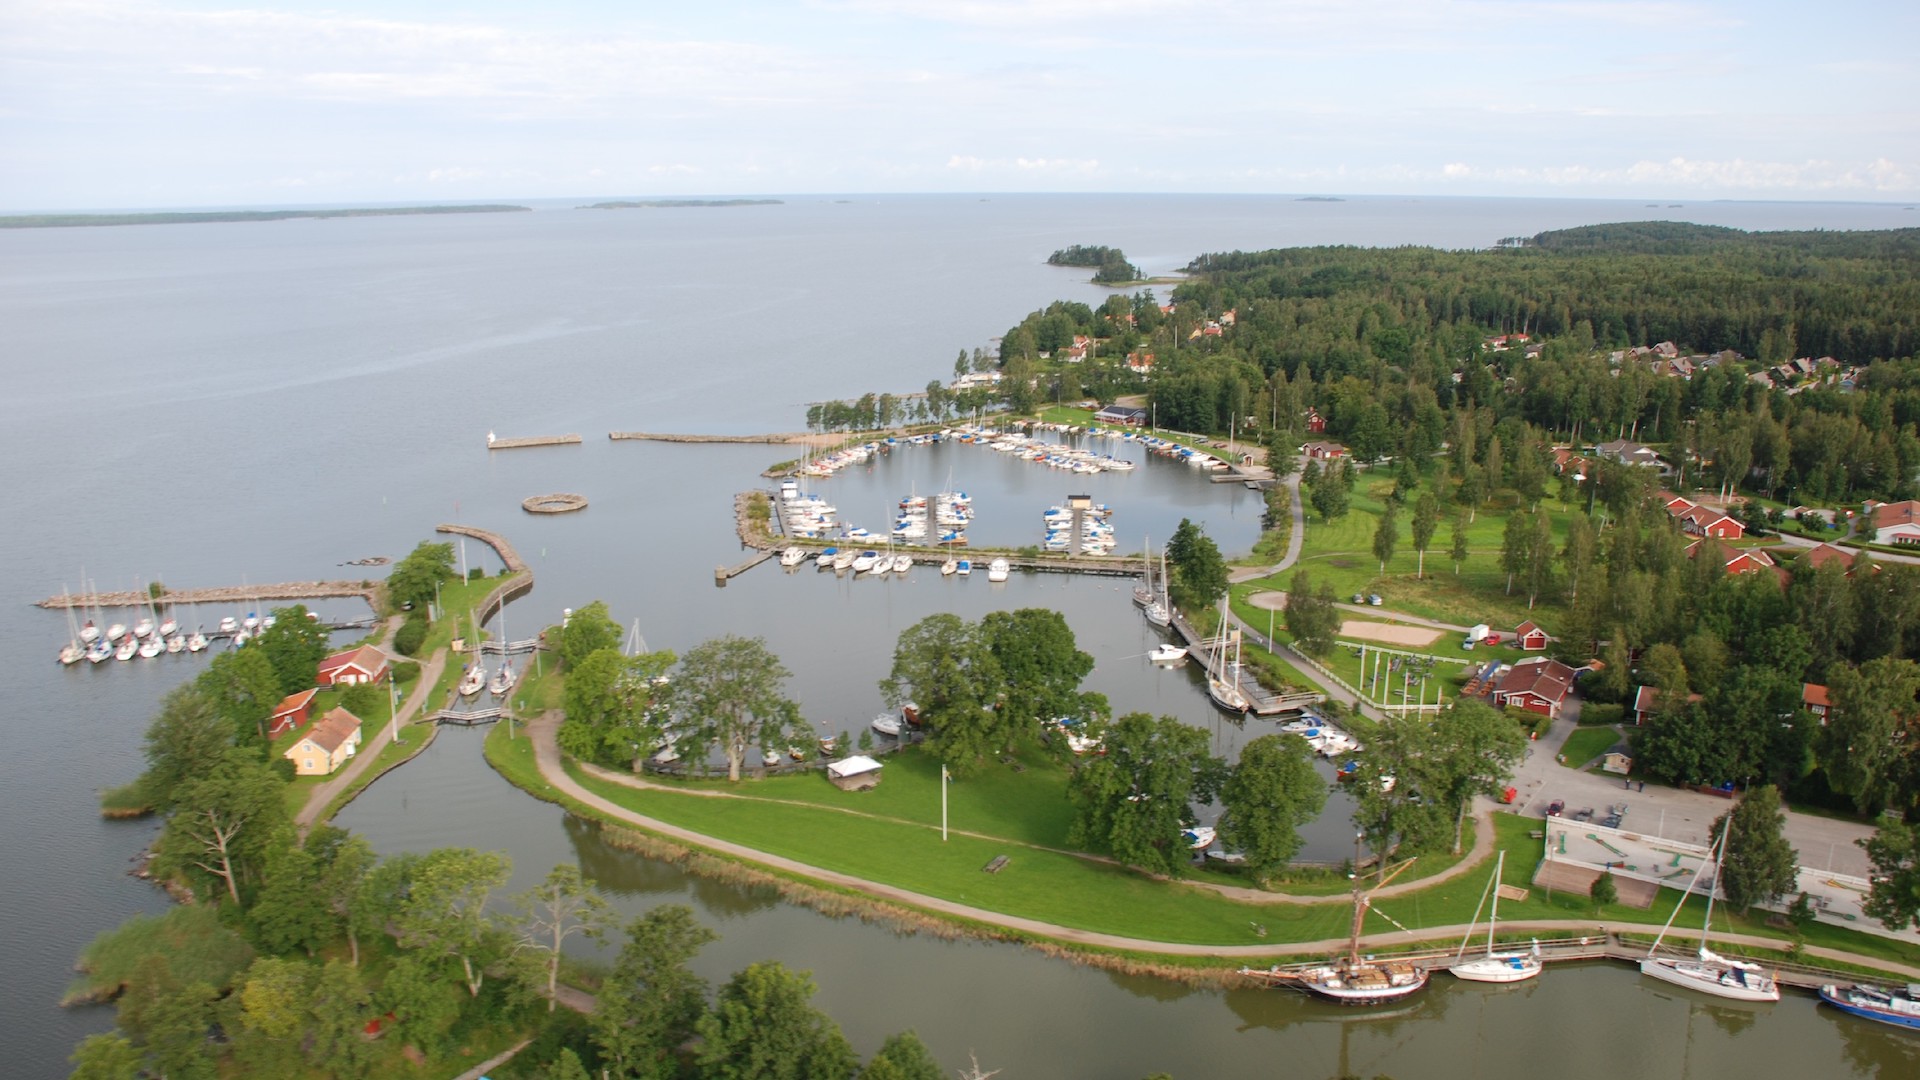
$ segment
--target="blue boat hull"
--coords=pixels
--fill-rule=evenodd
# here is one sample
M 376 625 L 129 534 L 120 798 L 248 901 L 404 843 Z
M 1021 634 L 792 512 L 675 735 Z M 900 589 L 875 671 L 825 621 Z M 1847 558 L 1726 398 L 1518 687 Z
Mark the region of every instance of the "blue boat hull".
M 1852 1001 L 1833 993 L 1824 987 L 1818 992 L 1822 1001 L 1851 1015 L 1882 1023 L 1920 1031 L 1920 1016 Z

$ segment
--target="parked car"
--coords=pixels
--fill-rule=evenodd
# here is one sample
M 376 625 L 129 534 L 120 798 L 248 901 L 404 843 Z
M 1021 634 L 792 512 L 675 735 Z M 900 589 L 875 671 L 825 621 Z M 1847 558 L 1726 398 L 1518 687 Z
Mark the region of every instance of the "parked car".
M 1357 593 L 1352 596 L 1352 603 L 1358 605 L 1366 603 L 1366 598 L 1365 594 Z
M 1576 811 L 1573 816 L 1574 821 L 1583 823 L 1592 821 L 1594 814 L 1593 808 L 1588 807 Z
M 1369 594 L 1367 598 L 1367 603 L 1372 606 L 1378 607 L 1383 605 L 1383 598 L 1377 594 Z
M 1545 816 L 1550 817 L 1556 817 L 1560 816 L 1565 808 L 1565 801 L 1561 799 L 1555 799 L 1546 807 Z

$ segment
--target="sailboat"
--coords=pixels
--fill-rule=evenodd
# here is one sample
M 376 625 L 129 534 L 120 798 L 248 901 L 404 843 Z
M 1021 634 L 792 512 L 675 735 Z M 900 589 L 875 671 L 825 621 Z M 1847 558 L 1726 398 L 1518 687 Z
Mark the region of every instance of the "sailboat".
M 471 652 L 475 659 L 465 668 L 457 689 L 459 696 L 466 698 L 474 697 L 485 687 L 486 675 L 481 650 L 481 634 L 476 621 L 469 617 L 473 624 Z
M 504 698 L 510 693 L 517 682 L 517 675 L 510 666 L 509 654 L 504 650 L 509 639 L 504 626 L 504 607 L 500 615 L 500 631 L 502 642 L 502 655 L 500 667 L 488 682 L 488 690 L 493 697 Z
M 1430 979 L 1428 970 L 1407 962 L 1378 962 L 1360 957 L 1359 937 L 1372 894 L 1408 868 L 1415 860 L 1409 859 L 1385 873 L 1372 890 L 1362 891 L 1361 876 L 1356 870 L 1353 876 L 1353 911 L 1348 954 L 1324 965 L 1298 970 L 1285 970 L 1277 966 L 1269 969 L 1241 969 L 1240 974 L 1271 986 L 1290 986 L 1342 1004 L 1368 1006 L 1398 1001 L 1423 989 Z M 1359 866 L 1359 841 L 1356 837 L 1354 866 Z
M 1153 567 L 1151 553 L 1150 536 L 1146 540 L 1143 578 L 1133 589 L 1133 603 L 1144 608 L 1157 597 L 1153 586 Z
M 1513 983 L 1536 977 L 1543 968 L 1537 940 L 1529 953 L 1508 952 L 1499 954 L 1494 951 L 1494 940 L 1500 884 L 1504 862 L 1504 849 L 1500 854 L 1488 886 L 1492 898 L 1485 956 L 1469 960 L 1462 960 L 1466 947 L 1465 937 L 1456 956 L 1456 962 L 1447 969 L 1456 977 L 1468 981 L 1496 983 Z
M 89 610 L 83 624 L 77 632 L 78 639 L 83 645 L 91 647 L 101 636 L 101 632 Z M 88 588 L 88 584 L 83 568 L 82 581 L 82 590 L 84 595 Z
M 1721 957 L 1708 949 L 1707 934 L 1710 929 L 1719 868 L 1724 862 L 1732 816 L 1729 812 L 1718 847 L 1709 851 L 1709 863 L 1715 867 L 1716 886 L 1707 889 L 1708 903 L 1696 959 L 1663 958 L 1655 955 L 1665 934 L 1692 891 L 1692 887 L 1704 874 L 1705 866 L 1685 890 L 1668 921 L 1640 964 L 1641 973 L 1662 981 L 1730 999 L 1748 1001 L 1777 1001 L 1781 997 L 1777 984 L 1758 964 Z
M 1163 629 L 1170 625 L 1172 609 L 1168 588 L 1168 579 L 1166 570 L 1165 553 L 1163 548 L 1161 559 L 1160 587 L 1158 596 L 1150 600 L 1145 607 L 1145 617 L 1150 624 Z
M 85 657 L 85 651 L 80 642 L 79 631 L 69 602 L 63 604 L 69 629 L 69 642 L 61 648 L 58 654 L 58 662 L 64 666 L 71 666 Z M 68 600 L 68 593 L 63 584 L 63 600 Z
M 1250 704 L 1238 683 L 1239 662 L 1238 655 L 1240 636 L 1237 628 L 1232 628 L 1225 598 L 1221 602 L 1221 636 L 1214 641 L 1214 647 L 1208 659 L 1207 679 L 1209 696 L 1218 707 L 1234 713 L 1246 712 Z M 1230 642 L 1236 653 L 1229 668 L 1226 657 L 1227 647 Z

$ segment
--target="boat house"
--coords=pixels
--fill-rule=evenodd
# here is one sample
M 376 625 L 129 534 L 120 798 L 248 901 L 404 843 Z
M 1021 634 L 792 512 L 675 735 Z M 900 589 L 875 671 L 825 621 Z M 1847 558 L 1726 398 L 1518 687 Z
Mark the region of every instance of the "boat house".
M 881 763 L 866 755 L 858 755 L 828 764 L 827 771 L 830 782 L 843 791 L 859 791 L 876 787 L 880 781 Z
M 330 775 L 353 756 L 362 740 L 362 721 L 344 708 L 336 707 L 321 718 L 291 747 L 282 755 L 293 762 L 296 775 L 305 776 Z

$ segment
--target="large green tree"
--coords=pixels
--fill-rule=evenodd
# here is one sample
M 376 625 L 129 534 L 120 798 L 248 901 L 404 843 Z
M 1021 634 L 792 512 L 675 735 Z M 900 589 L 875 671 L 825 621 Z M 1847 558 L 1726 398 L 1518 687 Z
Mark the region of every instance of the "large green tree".
M 394 926 L 400 946 L 434 962 L 457 964 L 469 996 L 477 998 L 485 981 L 486 969 L 506 951 L 507 939 L 486 909 L 490 898 L 510 877 L 511 863 L 506 854 L 462 848 L 444 848 L 433 851 L 413 862 L 395 911 Z
M 1287 629 L 1301 650 L 1313 656 L 1323 656 L 1333 647 L 1341 622 L 1330 583 L 1313 583 L 1307 570 L 1300 570 L 1294 575 L 1287 597 L 1285 609 Z
M 316 621 L 308 618 L 307 608 L 302 604 L 273 610 L 274 625 L 262 629 L 245 653 L 257 650 L 265 656 L 273 669 L 281 695 L 293 694 L 315 685 L 319 664 L 329 653 L 328 631 Z
M 1154 872 L 1178 875 L 1192 856 L 1180 833 L 1198 823 L 1191 802 L 1212 803 L 1226 772 L 1225 763 L 1211 754 L 1207 732 L 1169 716 L 1156 718 L 1141 712 L 1120 717 L 1107 729 L 1104 754 L 1087 761 L 1069 778 L 1068 793 L 1076 812 L 1069 834 L 1069 843 L 1105 849 L 1121 862 Z
M 703 1080 L 836 1080 L 852 1075 L 859 1063 L 848 1042 L 832 1019 L 809 1003 L 815 987 L 807 974 L 790 971 L 777 962 L 756 963 L 740 971 L 720 989 L 714 1007 L 696 1023 L 701 1042 L 695 1057 Z
M 1497 796 L 1506 786 L 1526 751 L 1527 741 L 1519 724 L 1481 700 L 1461 700 L 1433 721 L 1430 748 L 1419 760 L 1425 792 L 1455 817 L 1454 853 L 1461 851 L 1465 815 L 1471 799 L 1476 795 Z M 1421 723 L 1420 718 L 1402 718 L 1395 723 Z
M 154 847 L 156 873 L 187 880 L 203 898 L 214 899 L 223 890 L 232 904 L 241 904 L 241 888 L 258 885 L 270 851 L 291 841 L 291 819 L 285 799 L 286 780 L 251 754 L 232 746 L 205 763 L 198 774 L 175 787 L 172 811 Z
M 207 763 L 220 760 L 233 743 L 233 733 L 210 699 L 196 684 L 176 687 L 164 696 L 160 709 L 144 735 L 144 750 L 147 767 L 139 781 L 142 795 L 152 809 L 163 812 L 173 807 L 179 787 L 205 772 Z
M 1071 627 L 1060 613 L 1046 608 L 1024 608 L 1009 612 L 989 612 L 981 621 L 980 631 L 1002 677 L 1001 707 L 1017 721 L 1040 721 L 1077 713 L 1083 704 L 1079 690 L 1082 680 L 1094 669 L 1093 656 L 1077 648 Z
M 924 1044 L 913 1031 L 906 1031 L 888 1037 L 860 1074 L 861 1080 L 944 1080 L 945 1074 Z
M 1920 834 L 1913 826 L 1889 817 L 1882 817 L 1873 836 L 1855 842 L 1865 850 L 1871 864 L 1870 891 L 1863 908 L 1866 914 L 1880 921 L 1888 930 L 1901 931 L 1920 926 Z
M 658 680 L 677 659 L 669 650 L 630 657 L 613 648 L 601 648 L 569 669 L 563 691 L 564 720 L 556 737 L 561 748 L 576 758 L 601 764 L 618 764 L 637 767 L 645 752 L 659 742 L 664 733 L 664 709 L 656 706 L 656 700 L 665 684 Z
M 422 542 L 407 556 L 395 564 L 388 577 L 387 588 L 390 602 L 396 609 L 413 605 L 424 606 L 435 599 L 437 585 L 453 576 L 454 551 L 452 542 Z
M 1167 555 L 1173 579 L 1170 588 L 1178 605 L 1190 610 L 1209 606 L 1225 594 L 1228 583 L 1228 569 L 1218 547 L 1200 526 L 1183 517 L 1168 544 Z
M 588 1020 L 595 1044 L 612 1076 L 640 1080 L 666 1080 L 679 1074 L 674 1052 L 693 1035 L 699 1018 L 705 1013 L 706 983 L 691 971 L 690 962 L 704 945 L 716 939 L 715 933 L 695 922 L 693 911 L 684 905 L 670 904 L 657 907 L 628 924 L 625 941 L 597 996 L 597 1007 Z
M 1400 536 L 1396 507 L 1389 502 L 1384 509 L 1376 525 L 1372 541 L 1372 552 L 1379 564 L 1380 572 L 1384 575 L 1386 564 L 1395 553 Z
M 1916 778 L 1916 741 L 1920 741 L 1920 726 L 1915 723 L 1916 695 L 1920 695 L 1920 667 L 1910 660 L 1889 657 L 1873 659 L 1857 667 L 1838 663 L 1827 674 L 1832 708 L 1818 748 L 1831 787 L 1853 797 L 1856 807 L 1863 811 L 1890 807 L 1911 811 L 1920 790 L 1920 778 Z
M 608 649 L 618 649 L 621 643 L 621 627 L 610 616 L 605 602 L 596 600 L 573 612 L 561 630 L 559 650 L 563 661 L 570 671 L 597 651 Z
M 1745 910 L 1757 903 L 1772 903 L 1796 887 L 1798 854 L 1784 836 L 1785 819 L 1777 789 L 1768 785 L 1748 789 L 1733 809 L 1715 819 L 1712 832 L 1717 836 L 1724 827 L 1728 829 L 1719 871 L 1719 885 L 1731 905 Z
M 211 707 L 227 722 L 232 740 L 251 746 L 264 755 L 270 746 L 267 725 L 275 708 L 287 693 L 270 657 L 263 649 L 246 648 L 221 652 L 195 680 L 193 686 L 206 697 Z M 306 685 L 311 686 L 313 680 L 310 674 Z
M 879 684 L 883 696 L 894 707 L 913 701 L 929 731 L 927 748 L 957 775 L 966 775 L 1004 751 L 1013 742 L 1015 720 L 1007 709 L 997 709 L 1004 680 L 990 643 L 980 627 L 948 612 L 929 616 L 910 627 L 897 640 L 890 675 Z
M 1300 847 L 1299 827 L 1317 817 L 1325 805 L 1328 787 L 1313 767 L 1311 749 L 1303 738 L 1289 734 L 1269 734 L 1246 742 L 1221 787 L 1222 813 L 1218 823 L 1220 838 L 1228 848 L 1244 853 L 1247 867 L 1259 878 L 1284 870 Z
M 764 746 L 784 747 L 809 731 L 794 702 L 782 693 L 789 672 L 762 639 L 724 635 L 691 648 L 680 663 L 668 694 L 677 725 L 693 744 L 706 747 L 718 745 L 727 759 L 729 780 L 739 782 L 747 750 Z
M 592 881 L 584 877 L 576 864 L 563 863 L 555 866 L 539 886 L 514 898 L 516 947 L 539 957 L 540 982 L 551 1013 L 558 1004 L 558 976 L 563 947 L 568 939 L 575 936 L 599 943 L 616 918 L 613 909 L 597 892 Z
M 1431 544 L 1437 530 L 1440 508 L 1437 500 L 1432 492 L 1423 492 L 1415 502 L 1412 516 L 1411 529 L 1412 542 L 1418 554 L 1417 576 L 1424 579 L 1424 556 Z

